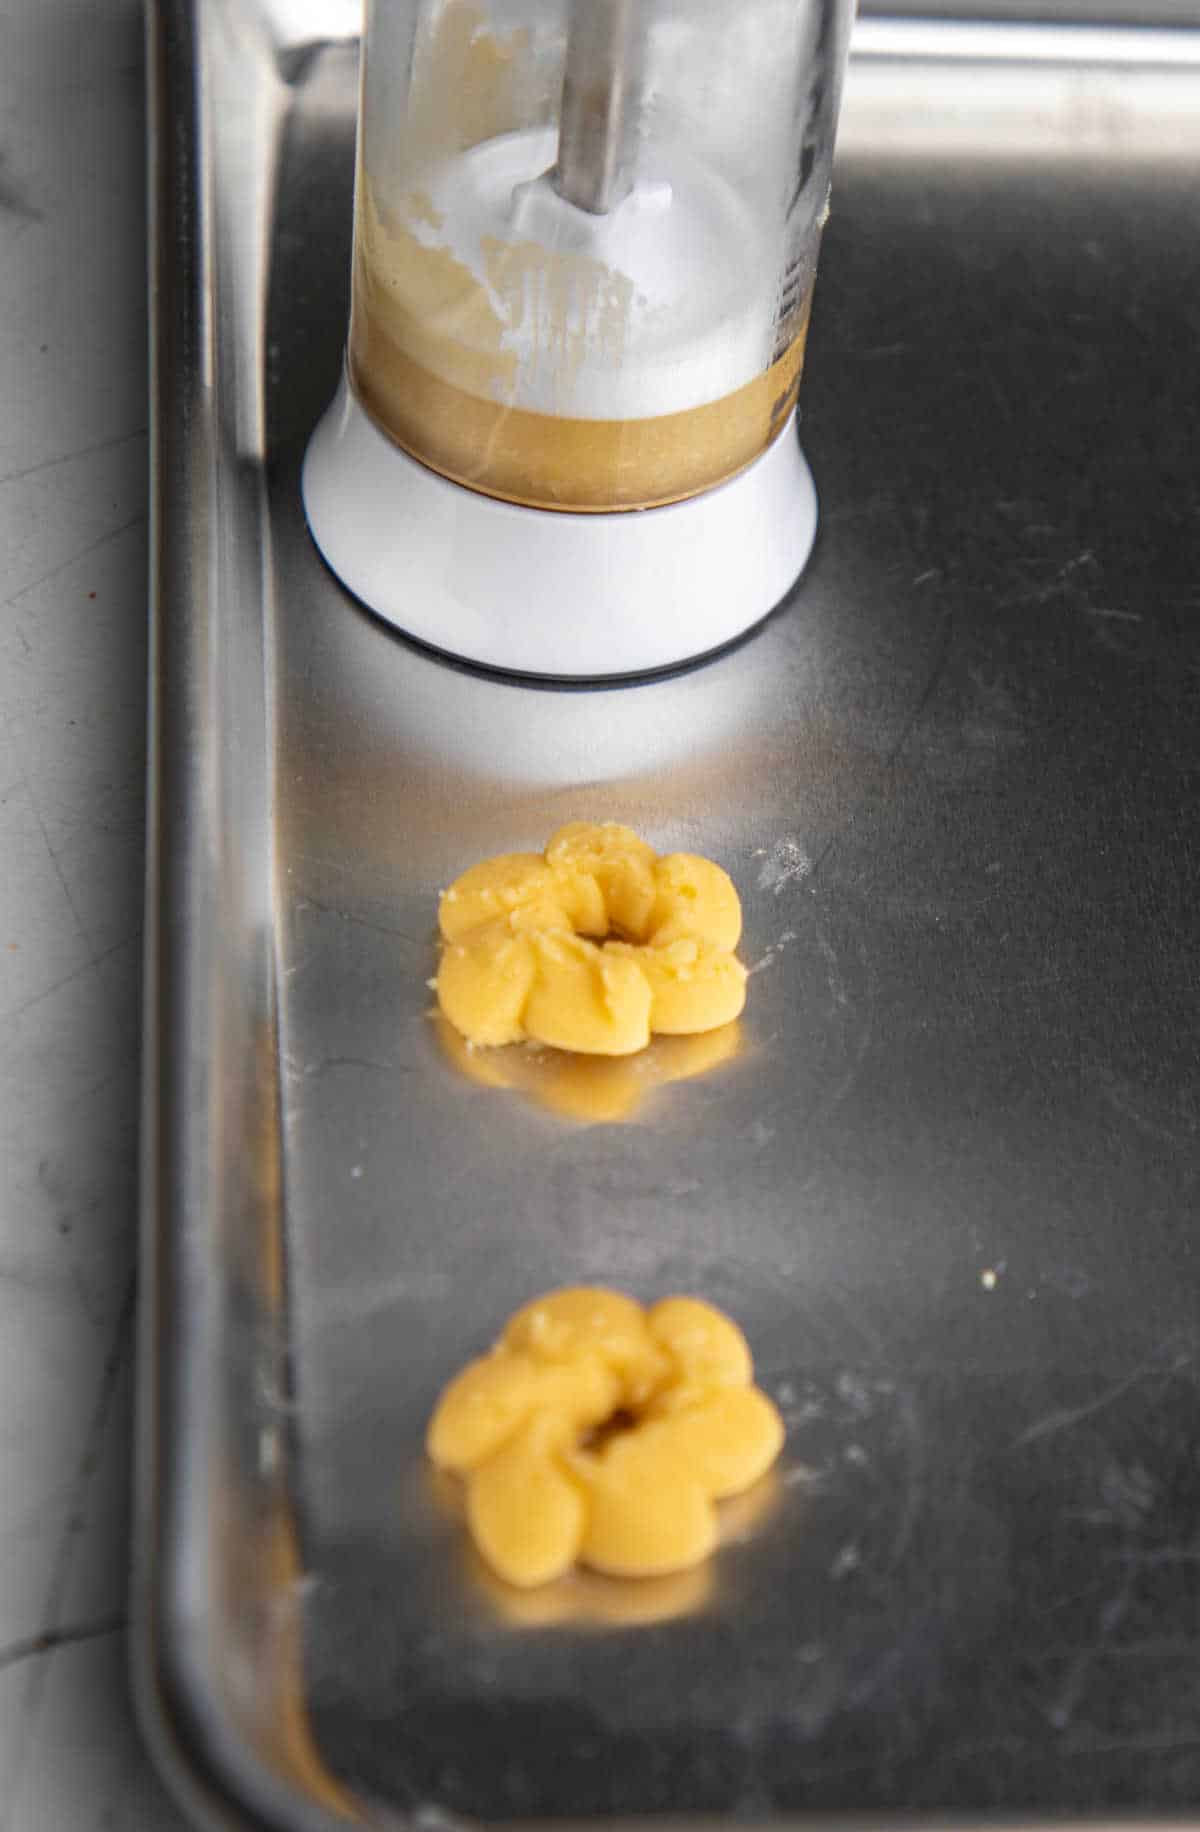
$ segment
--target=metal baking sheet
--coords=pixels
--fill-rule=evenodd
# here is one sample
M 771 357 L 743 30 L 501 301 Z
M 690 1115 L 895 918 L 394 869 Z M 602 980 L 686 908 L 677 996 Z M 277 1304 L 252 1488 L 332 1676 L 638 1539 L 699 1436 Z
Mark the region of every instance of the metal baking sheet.
M 336 383 L 345 322 L 356 71 L 353 9 L 331 0 L 159 0 L 151 15 L 155 429 L 152 720 L 136 1681 L 147 1735 L 201 1824 L 264 1828 L 694 1817 L 1187 1818 L 1200 1794 L 1200 1337 L 1195 1229 L 1200 1172 L 1195 798 L 1200 757 L 1200 504 L 1195 441 L 1200 63 L 1187 35 L 869 23 L 853 63 L 801 409 L 823 515 L 803 585 L 750 641 L 696 671 L 618 690 L 564 691 L 482 676 L 408 645 L 345 596 L 308 543 L 296 489 L 303 441 Z M 531 1290 L 582 1280 L 707 1294 L 741 1318 L 790 1429 L 778 1485 L 758 1520 L 736 1522 L 707 1574 L 675 1589 L 570 1584 L 518 1610 L 482 1580 L 420 1451 L 437 1388 Z M 652 1089 L 626 1119 L 585 1125 L 523 1094 L 474 1084 L 444 1054 L 428 1014 L 435 893 L 465 863 L 594 814 L 721 859 L 743 889 L 751 992 L 738 1052 L 705 1075 Z

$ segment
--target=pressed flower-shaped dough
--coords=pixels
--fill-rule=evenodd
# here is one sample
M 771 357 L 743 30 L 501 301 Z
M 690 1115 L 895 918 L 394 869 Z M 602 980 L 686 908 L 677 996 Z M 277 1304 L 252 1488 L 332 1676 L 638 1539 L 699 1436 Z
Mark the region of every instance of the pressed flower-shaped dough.
M 783 1443 L 783 1425 L 772 1401 L 754 1385 L 751 1354 L 741 1330 L 721 1312 L 695 1297 L 668 1297 L 647 1310 L 619 1292 L 587 1287 L 556 1291 L 529 1303 L 511 1319 L 491 1353 L 469 1364 L 443 1392 L 430 1424 L 427 1449 L 435 1464 L 465 1477 L 468 1528 L 483 1559 L 505 1581 L 525 1588 L 549 1582 L 578 1562 L 597 1571 L 627 1577 L 656 1576 L 693 1567 L 711 1552 L 718 1536 L 716 1502 L 749 1489 L 772 1465 Z
M 475 1045 L 500 1045 L 530 1039 L 565 1050 L 619 1057 L 644 1049 L 652 1033 L 683 1035 L 709 1031 L 736 1018 L 744 1006 L 746 971 L 734 954 L 741 932 L 741 902 L 728 875 L 712 861 L 683 852 L 660 857 L 630 829 L 615 823 L 572 823 L 555 834 L 543 855 L 519 852 L 488 859 L 464 872 L 441 896 L 438 917 L 444 948 L 436 983 L 439 1008 L 459 1032 Z

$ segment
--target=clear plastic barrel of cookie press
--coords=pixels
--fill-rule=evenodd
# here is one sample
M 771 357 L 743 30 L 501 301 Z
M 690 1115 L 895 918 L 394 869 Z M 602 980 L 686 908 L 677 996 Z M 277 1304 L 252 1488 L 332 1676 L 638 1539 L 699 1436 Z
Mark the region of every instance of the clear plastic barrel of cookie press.
M 361 404 L 393 441 L 432 468 L 468 487 L 523 504 L 582 512 L 642 508 L 684 499 L 735 475 L 765 449 L 787 421 L 799 386 L 821 227 L 826 215 L 837 105 L 853 0 L 366 0 L 348 375 Z

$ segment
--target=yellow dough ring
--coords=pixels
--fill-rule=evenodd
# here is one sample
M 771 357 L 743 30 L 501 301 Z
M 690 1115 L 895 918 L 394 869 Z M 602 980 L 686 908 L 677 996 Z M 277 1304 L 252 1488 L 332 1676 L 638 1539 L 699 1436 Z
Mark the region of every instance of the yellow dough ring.
M 467 1366 L 443 1392 L 428 1429 L 428 1452 L 436 1465 L 466 1478 L 468 1526 L 487 1566 L 511 1585 L 534 1586 L 560 1576 L 577 1561 L 599 1572 L 628 1577 L 655 1576 L 690 1568 L 713 1551 L 719 1530 L 715 1502 L 746 1491 L 771 1467 L 783 1443 L 783 1425 L 773 1402 L 754 1385 L 751 1354 L 741 1330 L 720 1311 L 696 1298 L 670 1296 L 646 1310 L 622 1293 L 587 1287 L 558 1291 L 533 1301 L 512 1317 L 492 1352 Z
M 439 1006 L 450 1023 L 474 1045 L 500 1045 L 530 1039 L 565 1050 L 623 1056 L 644 1048 L 652 1033 L 689 1034 L 711 1030 L 736 1018 L 744 1006 L 746 971 L 734 954 L 741 932 L 741 904 L 729 876 L 714 862 L 683 852 L 660 857 L 636 833 L 616 823 L 574 823 L 558 831 L 543 854 L 505 854 L 471 867 L 442 894 L 438 922 L 445 945 L 436 982 Z

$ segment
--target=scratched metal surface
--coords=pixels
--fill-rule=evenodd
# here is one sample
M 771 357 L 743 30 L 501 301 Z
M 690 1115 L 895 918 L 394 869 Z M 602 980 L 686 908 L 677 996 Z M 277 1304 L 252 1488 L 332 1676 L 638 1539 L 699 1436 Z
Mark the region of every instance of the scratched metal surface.
M 157 234 L 182 233 L 170 186 L 199 172 L 216 256 L 206 271 L 218 354 L 212 394 L 194 386 L 195 349 L 160 332 L 157 942 L 151 957 L 147 1253 L 161 1296 L 143 1347 L 142 1709 L 169 1769 L 214 1823 L 326 1825 L 355 1806 L 382 1825 L 421 1810 L 498 1819 L 832 1812 L 1184 1815 L 1200 1794 L 1200 1330 L 1194 1239 L 1200 1157 L 1194 807 L 1200 756 L 1200 500 L 1193 440 L 1200 257 L 1194 194 L 1200 66 L 1177 58 L 1025 69 L 1019 40 L 997 66 L 864 37 L 853 76 L 801 408 L 824 521 L 803 586 L 753 640 L 700 670 L 644 686 L 570 694 L 480 677 L 408 646 L 352 604 L 320 566 L 304 534 L 295 481 L 304 438 L 335 382 L 345 321 L 354 47 L 270 44 L 216 0 L 159 14 L 161 93 L 187 116 L 189 57 L 199 54 L 207 102 L 164 160 Z M 596 1620 L 595 1596 L 516 1623 L 479 1581 L 421 1464 L 422 1426 L 439 1386 L 530 1290 L 570 1279 L 705 1292 L 741 1318 L 790 1428 L 774 1504 L 657 1623 Z M 457 1074 L 427 1021 L 435 892 L 464 863 L 588 813 L 627 819 L 657 843 L 718 856 L 743 888 L 751 989 L 741 1054 L 706 1078 L 657 1090 L 627 1124 L 584 1126 Z M 336 1789 L 320 1806 L 269 1720 L 280 1620 L 295 1632 L 304 1736 Z M 298 1521 L 299 1552 L 269 1596 L 211 1521 L 261 1524 L 276 1507 Z

